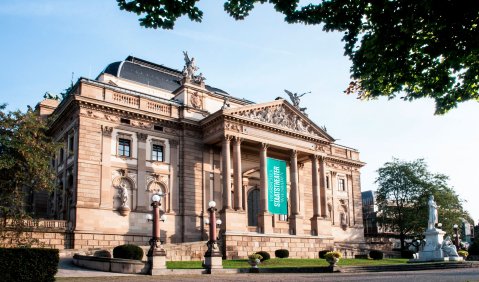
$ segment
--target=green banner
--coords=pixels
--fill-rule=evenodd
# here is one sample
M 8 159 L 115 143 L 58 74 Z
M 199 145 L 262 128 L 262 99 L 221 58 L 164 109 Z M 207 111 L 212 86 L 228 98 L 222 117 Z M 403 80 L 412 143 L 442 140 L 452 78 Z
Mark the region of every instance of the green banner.
M 286 172 L 286 162 L 281 160 L 271 158 L 267 158 L 268 187 L 268 211 L 273 214 L 287 214 L 288 210 L 287 203 Z

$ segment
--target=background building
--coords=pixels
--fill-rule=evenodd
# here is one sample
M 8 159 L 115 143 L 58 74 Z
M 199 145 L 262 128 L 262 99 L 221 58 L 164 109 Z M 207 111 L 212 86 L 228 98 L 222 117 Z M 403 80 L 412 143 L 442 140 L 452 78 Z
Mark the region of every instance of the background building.
M 185 68 L 179 71 L 130 56 L 123 61 L 110 64 L 96 79 L 80 78 L 63 101 L 45 100 L 39 104 L 39 114 L 55 116 L 50 129 L 56 141 L 64 143 L 53 161 L 58 177 L 58 189 L 50 195 L 46 212 L 50 218 L 66 220 L 72 248 L 110 247 L 127 242 L 146 245 L 150 237 L 151 226 L 144 217 L 151 211 L 150 199 L 153 194 L 163 192 L 162 212 L 168 216 L 168 221 L 162 224 L 161 240 L 171 243 L 197 242 L 206 239 L 207 230 L 204 221 L 209 200 L 215 200 L 222 220 L 221 233 L 224 256 L 230 258 L 245 257 L 253 251 L 288 248 L 292 257 L 316 257 L 319 250 L 336 248 L 348 250 L 348 257 L 358 251 L 364 240 L 359 169 L 364 165 L 357 150 L 336 144 L 334 138 L 308 118 L 300 104 L 300 95 L 290 93 L 293 104 L 281 98 L 261 104 L 233 97 L 223 90 L 205 84 L 203 74 L 196 74 L 197 69 L 194 58 L 189 58 L 185 52 Z M 284 164 L 284 194 L 272 190 L 270 166 L 271 160 Z M 275 213 L 272 208 L 280 200 L 286 212 Z

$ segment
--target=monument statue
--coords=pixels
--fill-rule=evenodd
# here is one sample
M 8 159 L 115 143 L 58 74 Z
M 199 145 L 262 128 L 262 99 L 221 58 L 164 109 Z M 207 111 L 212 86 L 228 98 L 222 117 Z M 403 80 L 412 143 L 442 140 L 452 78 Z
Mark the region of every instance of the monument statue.
M 438 223 L 438 219 L 437 206 L 436 202 L 434 200 L 434 196 L 430 194 L 428 203 L 429 209 L 428 226 L 427 230 L 435 229 L 435 224 Z
M 290 98 L 292 103 L 293 103 L 293 106 L 301 110 L 300 106 L 299 108 L 300 98 L 303 96 L 307 94 L 311 93 L 311 90 L 310 92 L 306 92 L 301 94 L 293 93 L 285 89 L 284 91 L 288 94 Z M 304 110 L 307 108 L 303 108 Z
M 442 243 L 441 249 L 443 250 L 445 256 L 450 257 L 457 257 L 459 256 L 457 252 L 456 246 L 452 243 L 450 236 L 446 236 L 446 237 Z

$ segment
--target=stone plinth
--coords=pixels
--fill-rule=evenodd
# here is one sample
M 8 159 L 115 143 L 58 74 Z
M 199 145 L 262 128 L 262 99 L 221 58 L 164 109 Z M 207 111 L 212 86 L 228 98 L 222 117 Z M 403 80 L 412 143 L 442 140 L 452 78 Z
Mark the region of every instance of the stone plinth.
M 153 255 L 149 256 L 148 257 L 148 263 L 151 268 L 151 270 L 149 274 L 153 275 L 157 275 L 160 274 L 166 270 L 166 255 L 165 251 L 161 249 L 153 252 Z
M 423 250 L 422 250 L 417 254 L 415 259 L 411 259 L 410 262 L 415 262 L 436 261 L 447 261 L 450 259 L 444 256 L 443 250 L 441 248 L 443 240 L 443 237 L 445 233 L 443 230 L 434 228 L 433 229 L 429 229 L 424 233 L 425 237 L 426 243 Z

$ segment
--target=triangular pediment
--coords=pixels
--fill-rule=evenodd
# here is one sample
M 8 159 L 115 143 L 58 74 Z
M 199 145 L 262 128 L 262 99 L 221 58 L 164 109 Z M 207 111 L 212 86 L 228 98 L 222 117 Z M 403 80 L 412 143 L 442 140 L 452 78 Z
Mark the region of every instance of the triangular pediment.
M 280 99 L 272 102 L 261 104 L 257 104 L 236 108 L 231 108 L 223 110 L 223 114 L 233 116 L 239 118 L 267 124 L 273 127 L 279 128 L 301 134 L 313 136 L 328 140 L 330 142 L 334 142 L 334 139 L 321 128 L 315 124 L 304 114 L 300 110 L 293 106 L 283 99 Z

